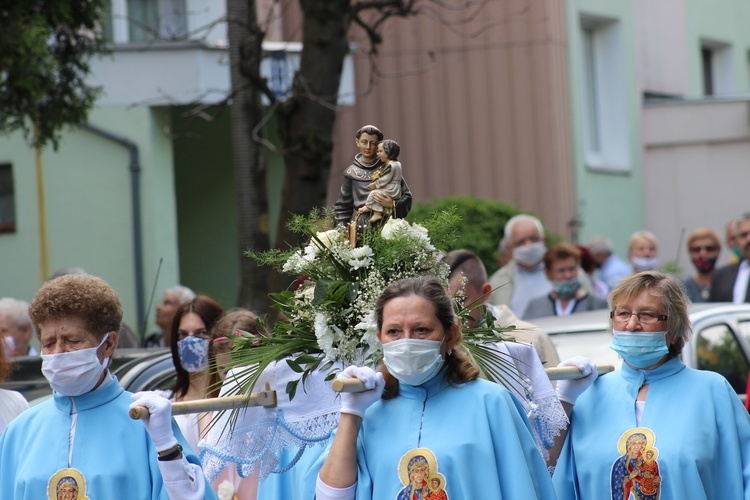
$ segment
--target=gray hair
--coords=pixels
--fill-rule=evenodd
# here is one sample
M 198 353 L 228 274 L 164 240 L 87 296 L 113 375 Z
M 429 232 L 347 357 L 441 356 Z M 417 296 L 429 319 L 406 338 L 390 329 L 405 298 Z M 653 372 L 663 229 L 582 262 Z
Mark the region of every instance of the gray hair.
M 591 254 L 602 254 L 611 255 L 613 252 L 613 244 L 610 238 L 603 236 L 596 236 L 590 240 L 587 246 Z
M 734 219 L 733 220 L 735 232 L 737 231 L 740 223 L 746 221 L 750 220 L 750 212 L 745 212 L 739 216 Z
M 67 267 L 65 268 L 61 268 L 57 270 L 51 275 L 49 279 L 51 280 L 61 276 L 69 275 L 74 274 L 79 274 L 83 275 L 88 274 L 82 267 Z
M 500 241 L 498 245 L 498 253 L 502 255 L 506 250 L 510 250 L 510 242 L 503 237 Z
M 506 240 L 508 245 L 512 244 L 512 234 L 514 226 L 519 222 L 524 221 L 531 221 L 536 227 L 540 238 L 544 238 L 544 228 L 541 222 L 537 217 L 527 214 L 519 214 L 509 219 L 504 228 L 504 234 L 499 246 L 499 250 L 502 248 L 503 240 Z
M 31 319 L 29 315 L 29 303 L 21 300 L 6 297 L 4 298 L 0 298 L 0 315 L 4 316 L 11 320 L 17 327 L 22 328 L 29 326 L 31 326 Z
M 190 301 L 196 298 L 196 294 L 190 288 L 180 285 L 176 285 L 165 290 L 164 295 L 168 294 L 174 296 L 177 300 L 180 306 L 181 305 Z

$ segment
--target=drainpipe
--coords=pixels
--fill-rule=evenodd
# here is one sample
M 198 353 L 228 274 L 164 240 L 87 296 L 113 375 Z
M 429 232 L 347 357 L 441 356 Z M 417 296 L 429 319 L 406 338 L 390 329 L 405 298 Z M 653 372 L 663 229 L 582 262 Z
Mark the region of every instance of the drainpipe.
M 135 286 L 137 321 L 137 327 L 139 331 L 139 336 L 142 346 L 144 341 L 146 320 L 144 307 L 143 266 L 142 231 L 140 192 L 140 171 L 139 150 L 136 143 L 126 138 L 91 124 L 82 124 L 83 128 L 94 134 L 124 147 L 129 150 L 130 158 L 129 170 L 130 174 L 132 223 L 133 233 L 133 254 L 135 273 Z

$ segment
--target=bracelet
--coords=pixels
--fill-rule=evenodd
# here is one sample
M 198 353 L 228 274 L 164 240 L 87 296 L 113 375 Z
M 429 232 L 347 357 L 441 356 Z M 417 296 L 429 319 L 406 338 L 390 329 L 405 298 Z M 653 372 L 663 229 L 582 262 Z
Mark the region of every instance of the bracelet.
M 181 455 L 183 450 L 182 446 L 178 443 L 169 454 L 162 455 L 158 455 L 157 459 L 160 461 L 171 461 L 175 459 Z M 164 450 L 167 451 L 169 450 Z

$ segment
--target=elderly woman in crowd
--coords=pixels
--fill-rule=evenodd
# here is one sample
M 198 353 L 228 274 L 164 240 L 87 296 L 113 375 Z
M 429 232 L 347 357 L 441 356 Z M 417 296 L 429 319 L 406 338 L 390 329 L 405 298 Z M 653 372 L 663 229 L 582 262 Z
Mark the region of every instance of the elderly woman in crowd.
M 684 284 L 687 294 L 691 301 L 695 303 L 708 301 L 710 293 L 710 287 L 716 264 L 721 248 L 720 238 L 717 232 L 708 228 L 699 228 L 690 233 L 687 242 L 687 248 L 693 265 L 696 271 L 693 275 L 685 280 Z
M 151 393 L 130 394 L 123 389 L 108 368 L 116 347 L 122 319 L 122 307 L 115 291 L 101 279 L 89 275 L 73 274 L 47 281 L 35 296 L 29 311 L 41 344 L 43 373 L 54 390 L 52 398 L 26 411 L 10 423 L 0 438 L 0 498 L 19 500 L 57 497 L 65 485 L 75 485 L 80 498 L 94 498 L 183 499 L 216 498 L 204 479 L 202 470 L 172 418 L 170 401 Z M 131 419 L 128 414 L 131 405 L 146 406 L 151 414 L 142 423 Z
M 598 378 L 587 388 L 595 377 L 558 384 L 558 393 L 569 411 L 573 403 L 571 423 L 553 478 L 558 498 L 587 500 L 636 498 L 665 500 L 695 498 L 737 500 L 750 498 L 750 418 L 729 383 L 720 374 L 686 368 L 679 356 L 692 331 L 687 311 L 688 300 L 681 283 L 675 278 L 655 271 L 645 271 L 624 279 L 610 294 L 612 347 L 624 360 L 622 369 Z
M 176 285 L 165 290 L 160 303 L 156 306 L 155 313 L 155 322 L 161 331 L 150 334 L 146 339 L 145 347 L 166 347 L 170 346 L 170 336 L 173 320 L 178 307 L 194 299 L 197 295 L 190 289 L 181 285 Z
M 10 347 L 9 352 L 6 352 L 6 356 L 10 357 L 19 356 L 36 356 L 39 354 L 30 343 L 33 331 L 28 311 L 29 305 L 27 302 L 7 297 L 0 299 L 0 335 L 5 342 L 6 346 Z
M 523 319 L 530 319 L 548 316 L 566 316 L 574 313 L 607 308 L 607 304 L 605 299 L 588 293 L 582 286 L 578 275 L 580 262 L 580 251 L 575 247 L 565 243 L 561 243 L 554 246 L 547 251 L 544 258 L 545 273 L 552 286 L 552 291 L 548 294 L 531 300 L 523 315 Z
M 317 498 L 399 499 L 426 498 L 434 492 L 444 491 L 448 498 L 519 498 L 554 498 L 549 475 L 533 439 L 522 407 L 504 387 L 478 378 L 479 371 L 468 359 L 460 344 L 462 338 L 448 293 L 436 278 L 417 278 L 398 281 L 387 287 L 376 302 L 377 336 L 382 344 L 385 365 L 379 373 L 364 367 L 350 367 L 340 372 L 340 377 L 358 377 L 369 390 L 362 393 L 341 393 L 341 420 L 319 474 L 316 488 Z
M 658 241 L 655 235 L 648 231 L 639 231 L 630 236 L 628 251 L 628 257 L 633 266 L 634 272 L 638 272 L 646 270 L 654 269 L 659 265 L 658 252 Z
M 179 307 L 174 316 L 170 338 L 170 345 L 177 378 L 171 392 L 171 399 L 178 402 L 217 397 L 221 387 L 219 374 L 216 367 L 212 341 L 216 336 L 211 333 L 215 323 L 224 312 L 222 307 L 212 298 L 204 295 L 200 295 Z M 198 443 L 205 434 L 211 420 L 210 414 L 191 413 L 184 415 L 177 415 L 175 419 L 193 451 L 198 452 Z

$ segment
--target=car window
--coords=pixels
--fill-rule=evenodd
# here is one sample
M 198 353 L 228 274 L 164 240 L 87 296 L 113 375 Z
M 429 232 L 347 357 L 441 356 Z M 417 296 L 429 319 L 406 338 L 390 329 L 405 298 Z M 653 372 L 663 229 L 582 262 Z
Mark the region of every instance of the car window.
M 738 326 L 740 333 L 741 337 L 745 340 L 746 344 L 750 344 L 750 321 L 739 321 Z
M 733 330 L 725 323 L 704 328 L 696 333 L 697 343 L 697 368 L 716 372 L 724 376 L 736 392 L 744 393 L 747 385 L 748 373 L 750 369 L 750 364 L 742 350 Z

